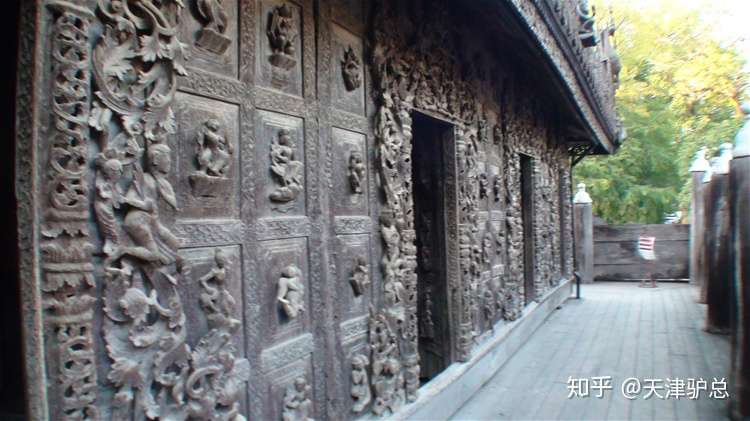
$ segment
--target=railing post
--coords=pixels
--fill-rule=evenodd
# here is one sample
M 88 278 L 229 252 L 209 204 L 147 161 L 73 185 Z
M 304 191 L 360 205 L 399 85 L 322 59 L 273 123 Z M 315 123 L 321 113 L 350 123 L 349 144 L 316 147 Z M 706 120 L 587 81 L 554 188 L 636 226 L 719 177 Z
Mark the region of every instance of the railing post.
M 731 252 L 730 244 L 731 240 L 729 194 L 729 168 L 732 157 L 732 143 L 725 143 L 720 146 L 720 157 L 715 161 L 716 165 L 712 169 L 712 175 L 710 183 L 711 214 L 712 234 L 712 244 L 707 244 L 708 254 L 707 290 L 706 301 L 707 305 L 706 330 L 713 333 L 729 333 L 731 326 L 731 312 L 730 305 L 732 297 L 731 272 Z
M 577 187 L 577 191 L 573 200 L 574 225 L 576 270 L 580 274 L 582 283 L 589 283 L 593 282 L 594 253 L 593 246 L 593 223 L 592 200 L 586 190 L 585 184 L 581 183 Z
M 692 180 L 692 190 L 690 216 L 690 260 L 689 264 L 690 282 L 694 285 L 702 286 L 704 282 L 705 265 L 701 258 L 702 254 L 704 230 L 704 212 L 702 192 L 703 183 L 703 179 L 706 173 L 709 169 L 709 162 L 705 159 L 706 149 L 702 147 L 696 154 L 695 158 L 689 170 Z
M 742 105 L 745 115 L 745 123 L 735 138 L 734 158 L 731 164 L 731 174 L 732 208 L 731 225 L 733 229 L 734 286 L 735 296 L 734 314 L 735 326 L 732 339 L 732 372 L 730 376 L 730 384 L 735 384 L 735 393 L 731 395 L 731 416 L 735 419 L 744 419 L 750 416 L 750 334 L 747 327 L 750 322 L 750 275 L 750 221 L 748 217 L 750 213 L 750 103 Z

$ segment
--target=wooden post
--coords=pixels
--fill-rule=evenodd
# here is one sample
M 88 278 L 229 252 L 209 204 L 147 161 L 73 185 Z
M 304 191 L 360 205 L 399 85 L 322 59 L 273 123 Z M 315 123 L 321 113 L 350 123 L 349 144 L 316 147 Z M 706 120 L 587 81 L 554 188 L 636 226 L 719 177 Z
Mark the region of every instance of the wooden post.
M 731 242 L 729 194 L 729 169 L 732 153 L 732 144 L 726 142 L 720 146 L 721 153 L 712 169 L 711 185 L 710 189 L 711 209 L 710 222 L 712 226 L 712 244 L 708 245 L 707 290 L 706 301 L 708 305 L 706 323 L 706 330 L 710 332 L 726 334 L 730 332 L 731 324 L 731 316 L 730 303 L 732 298 L 731 267 Z
M 736 136 L 735 141 L 734 158 L 731 164 L 731 179 L 732 205 L 731 226 L 733 230 L 734 285 L 735 297 L 734 314 L 735 326 L 732 339 L 732 358 L 730 378 L 730 385 L 734 385 L 735 391 L 730 397 L 731 416 L 735 419 L 745 419 L 750 417 L 750 336 L 748 332 L 748 323 L 750 323 L 750 267 L 750 222 L 747 217 L 750 213 L 750 103 L 742 105 L 745 113 L 745 123 Z
M 710 254 L 715 245 L 713 239 L 715 238 L 713 234 L 715 228 L 712 222 L 713 208 L 713 204 L 711 201 L 711 181 L 713 173 L 713 167 L 718 159 L 715 157 L 710 159 L 710 165 L 708 169 L 705 173 L 702 181 L 701 196 L 703 202 L 702 229 L 702 247 L 700 251 L 700 275 L 703 282 L 701 285 L 698 302 L 705 304 L 706 300 L 708 285 L 708 276 L 710 260 Z
M 574 215 L 574 223 L 576 270 L 581 276 L 581 283 L 589 283 L 593 282 L 594 253 L 593 252 L 593 223 L 592 200 L 586 191 L 585 184 L 581 183 L 577 185 L 577 191 L 573 199 Z
M 689 266 L 690 280 L 691 284 L 700 286 L 704 284 L 705 265 L 702 260 L 702 256 L 704 229 L 704 210 L 702 193 L 703 179 L 709 168 L 709 162 L 705 159 L 706 148 L 701 148 L 697 153 L 693 162 L 689 170 L 692 178 L 692 191 L 690 217 L 690 262 Z

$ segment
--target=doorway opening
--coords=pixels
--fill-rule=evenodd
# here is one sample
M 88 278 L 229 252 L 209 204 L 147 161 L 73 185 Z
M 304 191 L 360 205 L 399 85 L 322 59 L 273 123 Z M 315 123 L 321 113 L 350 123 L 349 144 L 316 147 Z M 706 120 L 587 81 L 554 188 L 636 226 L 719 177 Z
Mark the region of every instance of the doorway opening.
M 417 317 L 419 322 L 418 329 L 419 333 L 418 348 L 420 359 L 420 381 L 423 385 L 444 370 L 451 363 L 450 322 L 448 289 L 446 213 L 447 193 L 445 185 L 447 156 L 446 152 L 453 141 L 453 126 L 445 122 L 414 112 L 413 125 L 412 172 L 417 253 L 418 299 Z
M 524 253 L 524 297 L 525 305 L 529 304 L 534 300 L 536 295 L 534 279 L 534 205 L 533 197 L 534 191 L 533 168 L 534 164 L 532 156 L 520 155 L 521 173 L 521 196 L 523 233 Z

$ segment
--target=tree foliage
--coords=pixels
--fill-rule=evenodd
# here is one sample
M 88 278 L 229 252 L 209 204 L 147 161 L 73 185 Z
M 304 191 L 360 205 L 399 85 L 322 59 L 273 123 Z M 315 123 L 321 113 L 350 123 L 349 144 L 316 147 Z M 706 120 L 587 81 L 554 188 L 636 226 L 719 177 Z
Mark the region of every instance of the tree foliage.
M 688 169 L 694 155 L 701 146 L 707 146 L 710 156 L 717 152 L 719 144 L 731 141 L 742 121 L 739 105 L 748 82 L 748 74 L 743 72 L 744 60 L 732 46 L 722 45 L 712 34 L 711 27 L 702 20 L 698 10 L 691 10 L 674 1 L 653 2 L 649 9 L 637 8 L 629 2 L 619 2 L 612 10 L 614 22 L 620 23 L 616 34 L 617 50 L 623 63 L 616 105 L 629 135 L 615 156 L 587 157 L 574 170 L 575 183 L 584 182 L 594 201 L 594 212 L 610 223 L 660 223 L 666 213 L 682 210 L 685 217 L 688 213 L 690 200 L 690 178 Z

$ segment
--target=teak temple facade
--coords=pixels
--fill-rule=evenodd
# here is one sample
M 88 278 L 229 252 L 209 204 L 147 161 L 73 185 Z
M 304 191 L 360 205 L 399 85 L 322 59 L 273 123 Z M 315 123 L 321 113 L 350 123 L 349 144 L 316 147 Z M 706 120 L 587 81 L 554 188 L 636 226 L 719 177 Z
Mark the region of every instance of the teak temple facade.
M 407 415 L 432 404 L 445 384 L 436 381 L 450 369 L 479 363 L 478 349 L 508 327 L 547 309 L 535 303 L 570 285 L 574 266 L 571 191 L 571 166 L 584 155 L 614 153 L 624 134 L 613 107 L 620 62 L 612 47 L 613 26 L 597 23 L 586 1 L 560 0 L 447 1 L 269 0 L 28 0 L 20 4 L 15 163 L 26 410 L 31 419 L 70 420 L 272 420 L 341 419 Z

